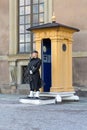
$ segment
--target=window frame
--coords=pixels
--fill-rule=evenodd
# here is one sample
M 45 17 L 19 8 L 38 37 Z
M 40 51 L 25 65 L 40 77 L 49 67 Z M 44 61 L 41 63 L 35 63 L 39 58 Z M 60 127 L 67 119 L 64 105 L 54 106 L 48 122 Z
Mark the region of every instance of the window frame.
M 22 54 L 31 53 L 31 52 L 33 49 L 33 44 L 35 44 L 35 41 L 34 41 L 32 32 L 29 32 L 25 30 L 27 29 L 26 26 L 32 27 L 31 26 L 42 24 L 44 23 L 44 13 L 44 9 L 43 10 L 41 13 L 40 10 L 40 5 L 43 4 L 44 6 L 44 1 L 44 0 L 43 1 L 43 2 L 40 2 L 40 0 L 38 0 L 38 3 L 33 3 L 33 0 L 30 0 L 30 4 L 28 4 L 30 5 L 26 4 L 26 0 L 24 0 L 24 5 L 20 5 L 20 0 L 17 1 L 19 1 L 18 4 L 19 11 L 18 14 L 19 19 L 18 24 L 18 52 L 19 54 L 23 53 Z M 34 12 L 36 13 L 33 13 L 33 9 L 35 5 L 38 5 L 38 13 Z M 31 35 L 30 40 L 30 41 L 31 42 L 26 42 L 26 35 L 27 35 L 30 34 Z M 24 52 L 23 52 L 20 50 L 20 45 L 23 44 L 24 44 Z M 26 15 L 26 7 L 27 7 L 30 6 L 30 11 L 29 15 L 28 12 Z M 24 41 L 22 42 L 20 42 L 20 39 L 21 35 L 24 35 Z M 30 48 L 28 53 L 28 51 L 26 51 L 26 47 L 28 43 L 29 43 Z M 24 14 L 20 14 L 20 8 L 24 8 Z M 34 18 L 33 20 L 34 15 L 37 15 L 38 19 L 37 17 L 37 22 L 34 22 Z M 30 14 L 30 23 L 26 22 L 27 21 L 25 17 L 29 17 Z M 21 26 L 25 26 L 24 27 L 24 32 L 20 32 L 20 27 L 21 27 L 22 30 L 22 27 Z M 40 20 L 40 15 L 43 14 L 43 20 L 41 23 Z M 21 21 L 20 23 L 20 18 L 21 20 L 23 16 L 24 18 L 23 17 L 24 21 L 23 24 Z M 44 7 L 43 5 L 43 9 Z

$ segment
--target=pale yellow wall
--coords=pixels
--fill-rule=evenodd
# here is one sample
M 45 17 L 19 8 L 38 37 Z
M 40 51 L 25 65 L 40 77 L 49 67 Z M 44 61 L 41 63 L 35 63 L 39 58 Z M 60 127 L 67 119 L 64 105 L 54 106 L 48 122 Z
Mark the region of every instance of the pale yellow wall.
M 74 38 L 73 51 L 87 51 L 87 37 L 86 39 L 87 35 L 87 0 L 53 0 L 54 2 L 54 8 L 57 21 L 58 22 L 66 24 L 72 26 L 74 26 L 80 29 L 80 32 L 74 35 Z
M 74 37 L 73 46 L 73 85 L 76 86 L 81 86 L 80 88 L 78 87 L 78 89 L 85 90 L 87 90 L 87 83 L 86 85 L 87 81 L 87 78 L 83 78 L 86 77 L 87 77 L 86 67 L 87 65 L 87 61 L 86 63 L 87 59 L 87 0 L 53 0 L 54 4 L 54 8 L 57 21 L 57 22 L 65 24 L 76 27 L 80 29 L 80 32 L 74 34 L 73 39 Z
M 53 14 L 52 10 L 53 10 L 52 0 L 44 0 L 44 19 L 45 23 L 51 22 L 52 12 Z
M 8 53 L 9 39 L 9 9 L 8 2 L 10 1 L 6 0 L 8 1 L 2 0 L 0 0 L 0 55 L 3 56 L 7 55 Z
M 0 87 L 3 87 L 3 83 L 5 86 L 7 84 L 8 86 L 9 82 L 9 73 L 8 66 L 7 57 L 9 50 L 9 0 L 0 0 Z
M 86 20 L 87 18 L 87 12 L 86 14 L 87 6 L 87 0 L 54 0 L 54 7 L 57 20 L 59 22 L 74 26 L 75 26 L 81 29 L 82 30 L 86 30 L 87 28 Z
M 9 53 L 10 55 L 13 54 L 11 55 L 15 54 L 13 55 L 17 54 L 18 46 L 18 0 L 9 0 Z

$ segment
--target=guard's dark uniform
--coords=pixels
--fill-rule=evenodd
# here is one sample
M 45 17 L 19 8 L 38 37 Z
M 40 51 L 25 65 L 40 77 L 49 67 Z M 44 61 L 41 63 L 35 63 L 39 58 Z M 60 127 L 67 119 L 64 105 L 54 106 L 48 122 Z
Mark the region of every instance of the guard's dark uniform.
M 39 91 L 39 88 L 41 88 L 41 82 L 39 69 L 41 65 L 41 59 L 37 58 L 32 58 L 32 60 L 31 58 L 27 67 L 26 74 L 24 75 L 28 76 L 26 78 L 26 82 L 30 84 L 30 87 L 31 91 L 35 91 L 33 90 Z M 32 74 L 30 74 L 30 71 L 32 71 Z

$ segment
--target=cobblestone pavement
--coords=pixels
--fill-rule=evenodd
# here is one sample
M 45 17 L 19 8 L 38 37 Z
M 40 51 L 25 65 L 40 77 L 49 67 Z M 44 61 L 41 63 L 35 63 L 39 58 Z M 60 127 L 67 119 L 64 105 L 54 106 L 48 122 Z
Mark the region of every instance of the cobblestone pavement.
M 87 97 L 83 98 L 82 99 L 81 97 L 79 102 L 64 102 L 60 104 L 42 105 L 38 106 L 34 105 L 24 104 L 19 103 L 19 97 L 23 97 L 19 95 L 0 95 L 0 130 L 87 130 Z

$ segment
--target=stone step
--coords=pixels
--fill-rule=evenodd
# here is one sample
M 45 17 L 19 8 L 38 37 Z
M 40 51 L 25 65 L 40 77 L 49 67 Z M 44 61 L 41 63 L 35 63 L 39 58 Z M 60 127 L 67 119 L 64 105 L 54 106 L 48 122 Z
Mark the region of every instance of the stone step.
M 42 97 L 39 98 L 41 99 L 37 99 L 25 97 L 26 98 L 22 98 L 18 101 L 25 104 L 29 104 L 40 105 L 53 104 L 55 104 L 55 98 L 50 97 L 52 98 Z

